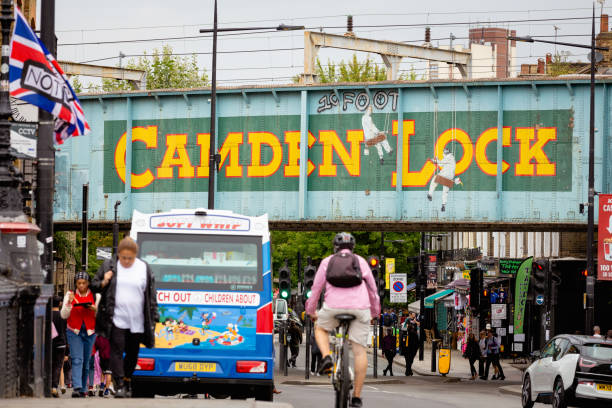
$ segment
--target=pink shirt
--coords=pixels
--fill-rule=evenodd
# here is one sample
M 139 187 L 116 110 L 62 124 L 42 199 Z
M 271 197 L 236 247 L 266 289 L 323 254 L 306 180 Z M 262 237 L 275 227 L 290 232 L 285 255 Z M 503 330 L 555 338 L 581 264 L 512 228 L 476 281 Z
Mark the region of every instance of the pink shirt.
M 314 314 L 323 288 L 325 287 L 325 294 L 324 301 L 326 306 L 330 308 L 347 309 L 354 309 L 358 310 L 369 309 L 373 317 L 377 317 L 380 313 L 380 303 L 374 278 L 370 268 L 366 260 L 357 254 L 363 279 L 362 283 L 358 286 L 347 288 L 335 287 L 328 283 L 326 279 L 326 272 L 331 256 L 326 257 L 321 263 L 316 273 L 310 298 L 306 301 L 306 314 Z M 341 252 L 350 252 L 347 248 Z

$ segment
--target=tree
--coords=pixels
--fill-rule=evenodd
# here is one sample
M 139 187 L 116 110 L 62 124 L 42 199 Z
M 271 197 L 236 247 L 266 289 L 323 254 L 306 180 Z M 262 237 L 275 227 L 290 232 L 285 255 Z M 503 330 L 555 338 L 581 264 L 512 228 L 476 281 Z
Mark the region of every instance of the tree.
M 338 65 L 328 60 L 328 64 L 324 67 L 317 57 L 315 72 L 318 77 L 318 81 L 322 83 L 341 82 L 364 82 L 381 81 L 386 80 L 386 69 L 379 66 L 368 56 L 364 62 L 359 62 L 355 53 L 352 58 L 347 64 L 342 60 Z
M 173 49 L 168 45 L 164 45 L 161 51 L 155 49 L 151 55 L 145 55 L 137 60 L 131 60 L 127 63 L 126 68 L 141 70 L 146 71 L 146 89 L 189 88 L 209 86 L 209 82 L 206 70 L 200 75 L 195 55 L 188 57 L 184 57 L 173 55 Z M 121 90 L 133 90 L 132 84 L 125 80 L 104 79 L 102 85 L 102 91 L 111 92 Z
M 318 262 L 332 253 L 332 242 L 336 232 L 271 231 L 272 268 L 274 272 L 278 271 L 286 259 L 292 272 L 293 287 L 297 287 L 297 253 L 300 252 L 302 259 L 302 269 L 306 264 L 306 257 L 310 256 L 314 261 Z M 420 245 L 420 235 L 416 233 L 387 232 L 384 236 L 385 240 L 382 251 L 386 257 L 396 259 L 396 272 L 411 273 L 412 265 L 407 264 L 407 258 L 418 254 Z M 380 232 L 353 232 L 356 242 L 355 253 L 365 257 L 372 255 L 382 255 L 380 243 Z
M 76 94 L 83 92 L 83 85 L 80 80 L 78 76 L 74 76 L 72 79 L 72 85 L 73 89 Z

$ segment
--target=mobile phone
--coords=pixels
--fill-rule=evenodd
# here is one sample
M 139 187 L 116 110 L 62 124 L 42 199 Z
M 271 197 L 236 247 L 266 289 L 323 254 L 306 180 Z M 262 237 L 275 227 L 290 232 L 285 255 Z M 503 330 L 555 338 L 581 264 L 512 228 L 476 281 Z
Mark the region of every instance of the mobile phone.
M 76 303 L 72 306 L 79 307 L 88 307 L 92 305 L 92 303 L 90 302 L 85 302 L 81 303 Z

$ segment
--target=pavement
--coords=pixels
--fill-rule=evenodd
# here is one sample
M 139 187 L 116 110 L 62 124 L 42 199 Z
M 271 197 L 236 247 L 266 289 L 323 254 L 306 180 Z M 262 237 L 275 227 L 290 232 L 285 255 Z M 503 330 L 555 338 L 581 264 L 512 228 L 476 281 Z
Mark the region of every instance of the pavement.
M 424 351 L 424 360 L 419 362 L 418 353 L 412 365 L 413 372 L 417 375 L 424 376 L 444 377 L 445 382 L 456 382 L 465 381 L 498 385 L 500 389 L 505 387 L 514 390 L 518 384 L 518 395 L 520 395 L 520 385 L 522 381 L 522 374 L 521 367 L 512 364 L 512 360 L 502 360 L 501 364 L 506 378 L 504 381 L 492 380 L 485 381 L 478 378 L 472 381 L 468 359 L 463 358 L 459 350 L 451 350 L 451 368 L 448 374 L 443 376 L 437 372 L 431 372 L 431 347 L 426 345 Z M 379 349 L 377 363 L 377 377 L 374 377 L 373 362 L 373 348 L 368 348 L 368 373 L 364 384 L 372 385 L 381 384 L 403 384 L 407 378 L 404 374 L 405 368 L 405 360 L 403 356 L 397 354 L 393 362 L 395 376 L 383 376 L 382 370 L 386 367 L 387 363 Z M 288 376 L 283 376 L 276 367 L 275 378 L 276 384 L 297 385 L 329 385 L 329 378 L 310 374 L 310 378 L 306 381 L 304 368 L 305 360 L 305 345 L 302 344 L 297 362 L 297 368 L 288 368 Z M 493 370 L 491 366 L 489 375 L 492 376 Z
M 163 398 L 147 399 L 124 399 L 120 400 L 112 398 L 91 398 L 79 399 L 64 398 L 60 399 L 42 398 L 21 398 L 17 399 L 5 399 L 1 400 L 0 406 L 8 408 L 92 408 L 141 408 L 145 406 L 148 408 L 166 408 L 170 407 L 175 408 L 199 408 L 203 407 L 218 408 L 292 408 L 292 404 L 275 402 L 274 403 L 251 400 L 219 400 L 191 399 Z

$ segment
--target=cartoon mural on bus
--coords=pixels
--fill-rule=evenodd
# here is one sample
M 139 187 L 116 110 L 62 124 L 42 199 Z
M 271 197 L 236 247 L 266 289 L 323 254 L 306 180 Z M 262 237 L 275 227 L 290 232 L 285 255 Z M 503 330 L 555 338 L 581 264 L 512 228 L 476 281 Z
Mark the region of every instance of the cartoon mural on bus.
M 214 311 L 209 307 L 160 305 L 161 322 L 157 324 L 155 329 L 156 341 L 155 348 L 192 348 L 196 347 L 205 348 L 229 347 L 237 349 L 255 349 L 255 341 L 256 331 L 255 324 L 257 311 L 244 308 L 222 308 L 214 307 Z

